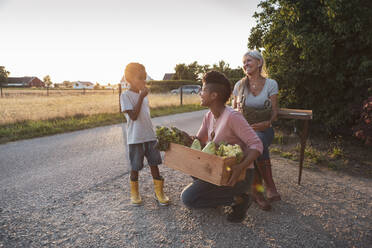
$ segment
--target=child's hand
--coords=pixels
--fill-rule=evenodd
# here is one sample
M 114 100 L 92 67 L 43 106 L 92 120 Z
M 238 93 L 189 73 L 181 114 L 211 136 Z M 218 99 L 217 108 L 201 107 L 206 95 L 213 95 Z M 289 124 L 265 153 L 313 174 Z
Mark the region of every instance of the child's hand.
M 148 95 L 149 91 L 147 87 L 144 87 L 140 92 L 140 97 L 144 97 L 143 98 Z

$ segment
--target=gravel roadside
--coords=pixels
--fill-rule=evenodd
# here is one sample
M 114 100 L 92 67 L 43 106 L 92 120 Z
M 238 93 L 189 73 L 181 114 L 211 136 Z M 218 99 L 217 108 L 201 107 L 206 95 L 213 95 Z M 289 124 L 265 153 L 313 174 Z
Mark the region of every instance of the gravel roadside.
M 304 169 L 302 186 L 296 185 L 298 168 L 294 162 L 278 157 L 273 157 L 275 179 L 283 200 L 274 204 L 273 210 L 269 212 L 260 211 L 254 203 L 249 210 L 247 218 L 240 224 L 233 224 L 226 221 L 224 214 L 227 208 L 195 210 L 186 209 L 180 201 L 179 195 L 184 186 L 191 182 L 189 177 L 179 172 L 163 167 L 162 171 L 166 181 L 166 191 L 173 203 L 167 207 L 158 206 L 153 197 L 153 189 L 149 169 L 143 170 L 140 187 L 144 200 L 144 206 L 134 207 L 129 205 L 129 190 L 127 186 L 128 174 L 124 173 L 90 188 L 59 199 L 50 204 L 39 207 L 28 206 L 26 202 L 21 208 L 12 208 L 12 204 L 2 203 L 0 213 L 0 247 L 38 247 L 42 246 L 61 247 L 370 247 L 372 239 L 372 193 L 371 180 L 355 178 L 330 171 L 312 171 Z M 22 198 L 22 195 L 14 195 L 15 198 Z
M 283 200 L 274 204 L 272 212 L 264 212 L 254 204 L 249 208 L 247 217 L 242 223 L 234 224 L 226 221 L 227 207 L 213 209 L 191 210 L 184 207 L 179 198 L 181 190 L 192 181 L 190 177 L 162 165 L 161 172 L 165 179 L 165 190 L 172 202 L 168 207 L 160 207 L 153 198 L 153 187 L 149 169 L 144 169 L 140 175 L 140 189 L 144 202 L 144 206 L 136 207 L 129 205 L 128 170 L 123 153 L 123 125 L 115 125 L 59 135 L 0 145 L 0 247 L 145 247 L 320 247 L 372 247 L 372 179 L 355 177 L 338 172 L 321 169 L 303 169 L 302 185 L 297 185 L 298 168 L 297 163 L 274 155 L 272 159 L 274 177 Z M 156 118 L 153 125 L 173 125 L 192 134 L 199 126 L 203 111 Z

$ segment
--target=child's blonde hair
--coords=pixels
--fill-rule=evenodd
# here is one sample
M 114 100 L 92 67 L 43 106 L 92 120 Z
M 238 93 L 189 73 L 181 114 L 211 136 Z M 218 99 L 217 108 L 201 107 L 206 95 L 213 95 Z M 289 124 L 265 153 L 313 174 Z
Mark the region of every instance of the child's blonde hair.
M 140 73 L 144 73 L 146 76 L 146 70 L 144 66 L 142 64 L 133 62 L 127 65 L 125 69 L 125 78 L 127 82 L 131 83 L 131 81 L 135 75 L 138 75 Z

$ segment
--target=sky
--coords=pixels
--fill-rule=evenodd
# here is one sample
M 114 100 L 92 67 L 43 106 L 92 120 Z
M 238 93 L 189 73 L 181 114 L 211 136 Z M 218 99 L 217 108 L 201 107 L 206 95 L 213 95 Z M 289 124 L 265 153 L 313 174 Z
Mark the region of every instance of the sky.
M 10 72 L 10 77 L 35 76 L 41 79 L 49 74 L 53 83 L 60 83 L 64 81 L 89 81 L 102 84 L 114 84 L 119 83 L 126 65 L 131 62 L 138 62 L 144 65 L 149 76 L 156 80 L 162 80 L 164 73 L 172 73 L 176 64 L 184 63 L 189 64 L 195 61 L 202 65 L 218 63 L 221 59 L 230 64 L 231 69 L 241 65 L 242 56 L 247 50 L 247 43 L 251 28 L 257 23 L 252 16 L 257 9 L 258 0 L 155 0 L 48 0 L 0 0 L 0 22 L 1 26 L 0 51 L 0 65 Z

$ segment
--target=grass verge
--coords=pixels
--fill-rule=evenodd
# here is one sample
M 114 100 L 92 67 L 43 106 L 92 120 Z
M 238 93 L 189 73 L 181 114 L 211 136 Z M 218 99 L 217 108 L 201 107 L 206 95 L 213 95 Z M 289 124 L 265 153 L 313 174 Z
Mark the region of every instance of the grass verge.
M 347 172 L 351 175 L 372 178 L 372 154 L 369 147 L 363 145 L 358 141 L 349 137 L 328 137 L 314 133 L 308 138 L 304 153 L 304 162 L 303 167 L 311 169 L 326 168 L 332 170 Z M 296 135 L 278 127 L 274 130 L 276 131 L 273 143 L 270 147 L 270 152 L 290 160 L 298 162 L 300 155 L 300 138 Z
M 10 124 L 0 126 L 0 144 L 18 140 L 33 138 L 38 137 L 73 131 L 102 126 L 126 122 L 124 115 L 119 113 L 108 113 L 104 114 L 85 115 L 79 114 L 71 117 L 63 118 L 57 118 L 46 120 L 35 121 L 31 120 Z M 151 116 L 155 117 L 186 112 L 196 111 L 204 108 L 197 104 L 191 104 L 189 105 L 151 108 Z

